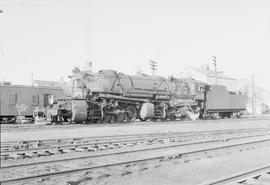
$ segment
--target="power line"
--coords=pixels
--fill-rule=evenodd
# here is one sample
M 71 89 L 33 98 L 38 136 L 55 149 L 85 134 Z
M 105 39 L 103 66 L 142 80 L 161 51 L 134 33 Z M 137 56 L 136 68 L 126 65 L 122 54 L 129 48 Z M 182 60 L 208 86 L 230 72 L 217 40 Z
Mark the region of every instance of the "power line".
M 217 67 L 216 56 L 212 56 L 213 63 L 215 68 L 215 83 L 217 86 Z
M 157 71 L 157 62 L 156 62 L 152 60 L 150 60 L 150 69 L 152 70 L 152 74 L 154 77 L 155 74 L 156 69 Z
M 254 75 L 252 75 L 252 93 L 253 91 L 252 96 L 252 112 L 253 116 L 256 116 L 256 97 L 255 84 Z

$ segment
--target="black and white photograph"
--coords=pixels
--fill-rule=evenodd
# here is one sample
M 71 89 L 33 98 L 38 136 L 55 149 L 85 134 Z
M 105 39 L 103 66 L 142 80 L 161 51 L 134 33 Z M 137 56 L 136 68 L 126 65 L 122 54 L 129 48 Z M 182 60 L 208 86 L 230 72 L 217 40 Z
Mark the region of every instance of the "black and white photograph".
M 270 0 L 0 0 L 0 175 L 0 185 L 270 185 Z

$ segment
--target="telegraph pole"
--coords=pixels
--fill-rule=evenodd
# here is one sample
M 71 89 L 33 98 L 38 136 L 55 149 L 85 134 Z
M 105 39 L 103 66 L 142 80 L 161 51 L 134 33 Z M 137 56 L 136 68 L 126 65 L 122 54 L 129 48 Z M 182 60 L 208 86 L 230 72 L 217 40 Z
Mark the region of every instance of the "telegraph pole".
M 155 76 L 155 72 L 157 69 L 157 62 L 156 62 L 152 60 L 150 60 L 150 68 L 152 71 L 152 75 Z
M 253 116 L 256 116 L 256 97 L 255 84 L 254 75 L 252 75 L 252 87 L 253 91 L 252 98 L 252 112 Z
M 215 83 L 217 86 L 217 69 L 216 56 L 212 56 L 213 63 L 215 68 Z

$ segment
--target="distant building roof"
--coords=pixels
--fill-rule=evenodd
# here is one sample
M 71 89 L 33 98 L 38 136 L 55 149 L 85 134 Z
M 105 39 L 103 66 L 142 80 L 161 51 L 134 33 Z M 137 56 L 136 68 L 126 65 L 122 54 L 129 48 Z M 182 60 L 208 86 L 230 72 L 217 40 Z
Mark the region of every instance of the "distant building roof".
M 38 80 L 34 80 L 34 81 L 33 85 L 36 86 L 52 87 L 67 88 L 71 87 L 71 83 L 67 82 L 51 81 Z
M 11 82 L 3 81 L 1 83 L 0 81 L 0 85 L 11 85 Z
M 191 70 L 192 70 L 199 73 L 204 75 L 208 77 L 213 77 L 214 79 L 215 75 L 215 71 L 213 70 L 212 70 L 205 68 L 200 68 L 190 67 L 186 67 L 183 71 L 178 74 L 178 76 L 180 76 L 186 72 L 184 71 Z M 233 78 L 232 78 L 225 74 L 223 73 L 225 72 L 219 71 L 217 73 L 217 78 L 228 79 L 233 80 L 237 80 Z

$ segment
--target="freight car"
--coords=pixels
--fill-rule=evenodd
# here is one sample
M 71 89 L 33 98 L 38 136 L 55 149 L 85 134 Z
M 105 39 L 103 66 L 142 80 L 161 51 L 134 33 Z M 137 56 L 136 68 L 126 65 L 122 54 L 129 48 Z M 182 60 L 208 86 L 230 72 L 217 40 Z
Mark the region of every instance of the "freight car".
M 54 103 L 57 110 L 54 121 L 70 120 L 70 122 L 114 122 L 133 121 L 137 119 L 144 121 L 148 119 L 155 120 L 171 120 L 188 118 L 195 119 L 199 117 L 204 118 L 213 117 L 214 113 L 223 116 L 230 116 L 245 109 L 244 101 L 242 96 L 229 94 L 223 86 L 209 86 L 202 82 L 191 79 L 179 79 L 171 78 L 167 79 L 159 76 L 149 76 L 142 74 L 131 76 L 111 70 L 102 70 L 97 73 L 81 71 L 78 71 L 72 75 L 74 87 L 79 90 L 80 94 L 74 93 L 74 98 L 68 99 L 59 99 Z
M 49 98 L 53 95 L 54 97 L 58 97 L 67 96 L 65 91 L 63 89 L 54 87 L 37 87 L 22 85 L 0 85 L 0 123 L 9 123 L 18 121 L 18 118 L 23 119 L 28 119 L 29 121 L 33 120 L 33 113 L 36 109 L 41 110 L 45 110 L 49 107 L 50 103 L 49 102 Z

